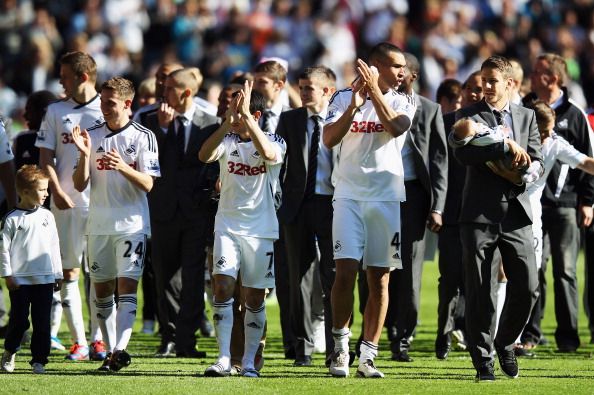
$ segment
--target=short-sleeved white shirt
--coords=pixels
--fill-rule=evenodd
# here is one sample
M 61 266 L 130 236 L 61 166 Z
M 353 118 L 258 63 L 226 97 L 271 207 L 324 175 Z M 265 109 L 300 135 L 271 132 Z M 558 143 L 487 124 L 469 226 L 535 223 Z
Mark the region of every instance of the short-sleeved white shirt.
M 11 146 L 8 136 L 6 132 L 4 121 L 0 117 L 0 164 L 7 162 L 15 158 L 14 157 Z
M 83 104 L 78 103 L 71 98 L 66 99 L 50 104 L 39 129 L 35 146 L 48 149 L 55 151 L 55 168 L 61 188 L 72 200 L 76 207 L 89 207 L 89 188 L 82 192 L 78 192 L 74 187 L 72 179 L 73 171 L 77 162 L 78 152 L 72 140 L 72 130 L 74 126 L 80 125 L 81 130 L 88 129 L 104 122 L 102 113 L 100 109 L 100 96 L 96 95 L 93 99 Z M 52 206 L 54 205 L 52 195 Z
M 148 206 L 146 193 L 134 185 L 119 172 L 107 168 L 102 158 L 108 152 L 115 149 L 125 162 L 137 170 L 155 177 L 160 177 L 160 172 L 157 143 L 154 134 L 148 129 L 130 120 L 127 125 L 118 130 L 110 130 L 106 123 L 88 130 L 91 139 L 90 170 L 90 182 L 91 186 L 88 231 L 88 235 L 108 235 L 132 233 L 149 233 L 150 229 Z
M 406 132 L 396 138 L 387 132 L 378 117 L 372 102 L 368 99 L 355 115 L 350 128 L 340 144 L 339 162 L 334 171 L 333 178 L 336 182 L 334 197 L 362 201 L 405 201 L 404 176 L 401 153 L 401 148 L 406 136 Z M 395 111 L 403 113 L 412 121 L 416 110 L 416 105 L 413 97 L 390 89 L 383 97 Z M 333 97 L 329 105 L 326 124 L 333 123 L 341 117 L 351 102 L 352 89 L 338 91 Z
M 544 166 L 544 171 L 541 177 L 536 182 L 527 185 L 527 193 L 532 196 L 533 194 L 538 193 L 538 198 L 539 200 L 551 170 L 557 160 L 569 166 L 573 169 L 583 162 L 588 156 L 575 149 L 567 140 L 555 133 L 542 144 L 542 151 Z
M 226 135 L 216 151 L 216 158 L 220 164 L 221 191 L 219 204 L 215 220 L 215 231 L 227 232 L 247 236 L 277 239 L 279 232 L 278 221 L 276 216 L 275 197 L 279 187 L 279 175 L 286 151 L 286 145 L 282 137 L 275 134 L 264 133 L 273 145 L 276 152 L 276 157 L 274 161 L 265 161 L 260 155 L 252 141 L 241 141 L 238 135 L 230 133 Z

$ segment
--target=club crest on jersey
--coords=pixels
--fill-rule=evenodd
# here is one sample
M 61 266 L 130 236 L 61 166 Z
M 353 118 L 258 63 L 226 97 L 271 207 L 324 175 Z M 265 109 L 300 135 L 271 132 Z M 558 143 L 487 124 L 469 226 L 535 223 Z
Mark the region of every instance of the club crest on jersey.
M 217 268 L 218 267 L 222 267 L 226 262 L 226 261 L 225 257 L 221 257 L 216 263 Z
M 103 147 L 102 146 L 98 146 L 100 147 L 96 150 L 96 153 L 105 153 L 105 151 Z
M 136 154 L 136 150 L 135 145 L 132 144 L 124 151 L 126 155 L 130 156 L 134 156 Z
M 231 152 L 230 155 L 230 156 L 234 156 L 239 157 L 239 155 L 238 150 L 235 150 Z
M 334 252 L 338 252 L 341 251 L 342 248 L 341 243 L 340 241 L 336 241 L 335 245 L 334 246 Z

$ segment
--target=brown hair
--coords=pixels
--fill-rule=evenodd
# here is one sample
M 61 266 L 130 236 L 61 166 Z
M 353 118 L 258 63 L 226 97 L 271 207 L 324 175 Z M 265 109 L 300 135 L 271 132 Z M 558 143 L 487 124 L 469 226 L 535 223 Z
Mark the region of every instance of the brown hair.
M 567 65 L 564 58 L 559 55 L 552 53 L 545 53 L 538 56 L 536 60 L 545 60 L 548 64 L 548 73 L 552 75 L 556 75 L 558 78 L 558 86 L 564 86 L 567 76 Z
M 18 195 L 22 195 L 23 191 L 28 190 L 34 189 L 39 181 L 49 179 L 49 175 L 47 171 L 38 167 L 37 165 L 26 164 L 21 167 L 16 173 L 15 184 Z
M 103 83 L 100 89 L 109 89 L 115 91 L 120 99 L 127 100 L 131 100 L 134 98 L 135 90 L 132 82 L 122 77 L 113 77 Z
M 536 121 L 540 130 L 542 125 L 543 127 L 549 124 L 550 122 L 555 120 L 556 116 L 555 112 L 545 101 L 541 100 L 536 100 L 529 104 L 529 108 L 533 109 L 535 113 Z
M 461 96 L 462 92 L 462 84 L 458 80 L 454 79 L 446 79 L 441 82 L 437 89 L 436 96 L 436 101 L 439 102 L 443 98 L 447 98 L 450 102 L 457 99 Z
M 336 80 L 336 76 L 334 72 L 329 68 L 325 66 L 322 65 L 318 66 L 314 66 L 305 68 L 301 74 L 299 75 L 298 79 L 306 79 L 317 78 L 323 81 L 331 87 L 335 87 Z
M 495 55 L 488 58 L 482 63 L 481 67 L 481 71 L 484 69 L 492 69 L 496 70 L 500 72 L 504 78 L 513 78 L 513 66 L 506 57 Z
M 268 77 L 272 79 L 275 82 L 281 81 L 286 82 L 287 76 L 287 72 L 285 68 L 279 63 L 275 61 L 271 60 L 272 61 L 268 61 L 260 63 L 254 68 L 254 73 L 266 73 Z
M 97 66 L 95 60 L 88 54 L 78 51 L 73 52 L 69 52 L 63 55 L 60 60 L 60 64 L 69 66 L 77 77 L 79 77 L 86 73 L 92 83 L 96 82 L 97 74 Z

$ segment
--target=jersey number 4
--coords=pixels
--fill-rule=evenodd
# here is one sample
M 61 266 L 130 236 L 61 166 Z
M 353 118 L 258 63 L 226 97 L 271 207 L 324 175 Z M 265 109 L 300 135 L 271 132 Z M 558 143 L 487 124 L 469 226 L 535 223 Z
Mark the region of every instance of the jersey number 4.
M 391 240 L 391 245 L 395 247 L 395 253 L 393 256 L 394 259 L 400 259 L 400 244 L 401 246 L 400 237 L 400 233 L 398 232 L 396 232 L 393 237 L 392 242 Z

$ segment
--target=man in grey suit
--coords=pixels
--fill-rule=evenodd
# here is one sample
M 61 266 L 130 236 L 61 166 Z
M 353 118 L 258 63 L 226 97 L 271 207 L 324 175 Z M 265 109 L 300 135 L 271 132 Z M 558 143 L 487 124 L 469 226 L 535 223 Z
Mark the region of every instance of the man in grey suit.
M 174 71 L 167 77 L 164 87 L 164 99 L 159 108 L 146 115 L 145 125 L 155 133 L 159 148 L 159 159 L 162 166 L 162 176 L 148 196 L 152 232 L 153 262 L 157 292 L 159 320 L 162 339 L 156 356 L 204 357 L 205 353 L 196 350 L 195 333 L 200 323 L 204 308 L 204 270 L 206 241 L 214 216 L 212 212 L 209 187 L 218 170 L 199 161 L 198 153 L 203 143 L 218 126 L 218 119 L 198 109 L 192 99 L 199 87 L 200 75 L 197 69 L 188 68 Z
M 320 291 L 312 284 L 304 284 L 304 279 L 312 264 L 316 259 L 318 246 L 320 253 L 319 269 L 323 295 L 326 348 L 327 358 L 332 352 L 333 348 L 331 304 L 330 298 L 334 277 L 334 269 L 332 234 L 332 197 L 334 188 L 331 183 L 331 176 L 334 162 L 333 151 L 325 147 L 322 143 L 323 122 L 326 118 L 328 103 L 335 90 L 335 73 L 325 66 L 308 67 L 298 78 L 299 90 L 303 107 L 281 113 L 276 133 L 283 137 L 287 145 L 283 177 L 281 183 L 283 194 L 283 202 L 278 211 L 278 218 L 284 232 L 289 276 L 290 323 L 295 337 L 296 366 L 310 366 L 314 343 L 311 313 L 308 315 L 312 291 Z
M 457 111 L 456 119 L 468 118 L 491 127 L 506 125 L 510 135 L 501 143 L 480 147 L 469 145 L 454 149 L 454 154 L 467 168 L 460 215 L 460 233 L 462 245 L 466 293 L 466 326 L 469 350 L 475 368 L 477 381 L 491 381 L 495 379 L 492 349 L 496 349 L 503 374 L 515 379 L 519 372 L 513 346 L 528 318 L 537 296 L 537 272 L 532 240 L 530 203 L 517 171 L 505 171 L 512 182 L 490 170 L 489 165 L 509 154 L 513 155 L 512 167 L 519 170 L 533 161 L 539 161 L 542 169 L 541 143 L 533 111 L 510 103 L 509 96 L 512 83 L 512 67 L 508 59 L 498 56 L 492 56 L 483 62 L 480 70 L 485 100 Z M 505 272 L 509 280 L 506 300 L 500 320 L 497 335 L 493 341 L 495 317 L 497 273 L 500 261 L 494 258 L 499 249 Z
M 401 150 L 406 194 L 406 201 L 401 202 L 401 221 L 402 231 L 401 248 L 403 269 L 391 271 L 389 288 L 390 300 L 386 322 L 391 343 L 392 359 L 401 362 L 413 361 L 408 354 L 412 337 L 416 328 L 419 313 L 421 278 L 425 249 L 425 227 L 434 232 L 438 232 L 442 224 L 442 215 L 446 198 L 448 159 L 442 112 L 438 104 L 414 92 L 413 85 L 419 76 L 420 68 L 417 58 L 409 53 L 405 53 L 406 64 L 404 80 L 399 90 L 415 98 L 417 109 Z

